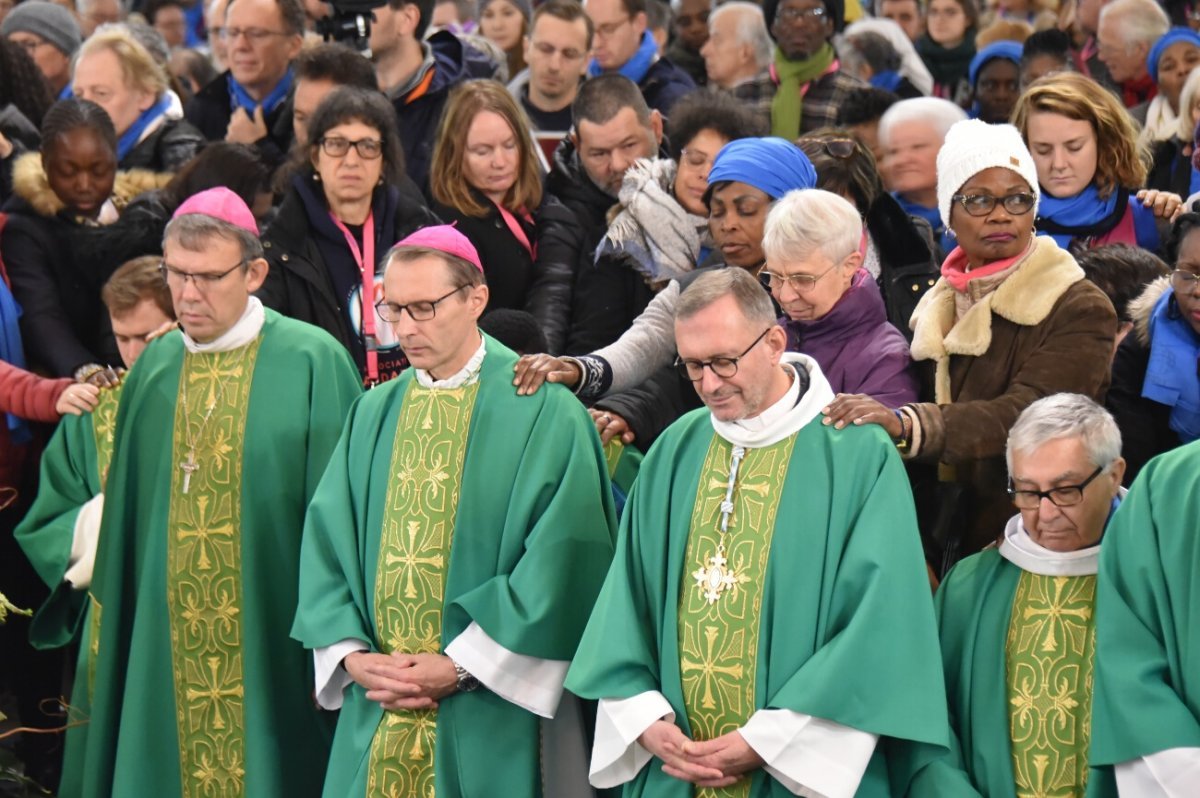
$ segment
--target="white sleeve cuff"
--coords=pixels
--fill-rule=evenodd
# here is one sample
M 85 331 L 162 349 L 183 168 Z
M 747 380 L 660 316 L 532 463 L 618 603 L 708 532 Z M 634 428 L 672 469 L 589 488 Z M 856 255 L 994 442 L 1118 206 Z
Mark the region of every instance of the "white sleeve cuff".
M 72 544 L 68 562 L 68 568 L 64 576 L 64 581 L 69 582 L 77 591 L 89 588 L 92 580 L 104 500 L 104 496 L 101 492 L 80 507 L 75 519 Z
M 854 798 L 878 740 L 878 736 L 830 721 L 785 709 L 765 709 L 755 712 L 739 732 L 751 748 L 764 759 L 766 772 L 794 794 L 811 798 Z
M 1196 795 L 1197 785 L 1200 785 L 1200 747 L 1169 749 L 1115 765 L 1114 769 L 1119 795 L 1125 798 L 1190 798 Z
M 315 691 L 316 701 L 321 708 L 328 710 L 339 710 L 343 703 L 343 691 L 353 680 L 341 664 L 344 658 L 349 654 L 361 651 L 370 651 L 368 644 L 358 639 L 348 638 L 327 647 L 313 649 Z
M 675 714 L 666 698 L 659 691 L 647 691 L 626 699 L 601 699 L 598 703 L 595 737 L 588 779 L 593 786 L 600 789 L 616 787 L 633 779 L 652 758 L 651 753 L 636 741 L 654 722 L 664 719 L 674 722 Z
M 445 654 L 478 680 L 491 691 L 508 701 L 541 717 L 552 718 L 561 699 L 564 683 L 570 662 L 531 657 L 510 651 L 491 638 L 478 623 L 473 622 L 446 647 Z

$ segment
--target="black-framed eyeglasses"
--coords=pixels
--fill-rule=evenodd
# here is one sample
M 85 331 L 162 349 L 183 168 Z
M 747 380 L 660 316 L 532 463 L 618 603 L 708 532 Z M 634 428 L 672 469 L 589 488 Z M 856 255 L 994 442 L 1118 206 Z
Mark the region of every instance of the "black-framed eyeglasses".
M 346 155 L 351 147 L 355 148 L 359 156 L 366 160 L 373 160 L 382 157 L 382 141 L 378 139 L 368 139 L 351 140 L 341 137 L 323 137 L 318 141 L 325 154 L 331 157 L 342 157 Z
M 1023 215 L 1031 211 L 1036 202 L 1036 197 L 1030 192 L 1019 192 L 999 197 L 988 195 L 954 195 L 951 200 L 960 204 L 969 215 L 979 217 L 987 216 L 993 211 L 997 204 L 1002 204 L 1005 210 L 1012 215 Z
M 842 261 L 838 261 L 818 275 L 800 274 L 780 274 L 765 270 L 761 271 L 761 276 L 765 278 L 769 289 L 775 291 L 779 291 L 786 282 L 796 293 L 805 294 L 813 290 L 820 279 L 841 265 Z
M 735 357 L 719 357 L 704 361 L 676 358 L 674 366 L 681 375 L 693 382 L 702 380 L 705 367 L 709 368 L 716 376 L 727 379 L 737 375 L 739 361 L 747 355 L 765 336 L 774 327 L 768 327 L 741 353 Z
M 389 302 L 382 300 L 375 305 L 378 315 L 385 321 L 395 323 L 401 320 L 403 312 L 407 311 L 414 321 L 426 321 L 432 319 L 436 316 L 436 306 L 442 302 L 468 286 L 464 284 L 458 286 L 448 293 L 434 300 L 413 302 L 403 305 Z
M 1048 499 L 1057 507 L 1070 507 L 1082 503 L 1084 489 L 1102 473 L 1106 470 L 1107 466 L 1099 466 L 1088 478 L 1078 485 L 1062 486 L 1043 491 L 1027 490 L 1016 490 L 1010 477 L 1007 492 L 1014 505 L 1019 509 L 1030 510 L 1038 508 L 1043 498 Z
M 1183 269 L 1175 269 L 1170 274 L 1171 285 L 1177 293 L 1181 293 L 1190 294 L 1196 290 L 1197 284 L 1200 280 L 1200 275 L 1195 272 Z
M 803 9 L 798 9 L 790 7 L 779 8 L 776 13 L 776 20 L 790 22 L 794 22 L 804 20 L 811 20 L 822 21 L 827 15 L 827 10 L 823 6 L 811 8 Z
M 232 267 L 222 272 L 206 273 L 187 272 L 168 265 L 164 260 L 159 263 L 159 270 L 165 282 L 170 286 L 181 287 L 190 281 L 197 290 L 203 293 L 210 289 L 230 274 L 246 265 L 247 261 L 242 259 Z

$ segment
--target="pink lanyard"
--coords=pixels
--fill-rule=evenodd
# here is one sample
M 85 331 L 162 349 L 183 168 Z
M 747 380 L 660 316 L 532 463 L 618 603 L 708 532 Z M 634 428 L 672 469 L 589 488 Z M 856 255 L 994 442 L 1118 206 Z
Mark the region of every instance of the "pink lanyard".
M 497 204 L 497 207 L 505 223 L 509 230 L 526 251 L 530 254 L 531 260 L 536 260 L 536 246 L 532 244 L 514 214 L 502 206 Z M 532 217 L 526 212 L 522 211 L 522 217 L 528 222 L 532 223 Z
M 343 234 L 353 257 L 358 264 L 362 277 L 361 306 L 361 322 L 365 349 L 368 377 L 372 385 L 378 384 L 378 343 L 376 335 L 374 299 L 375 293 L 375 253 L 373 211 L 368 216 L 363 226 L 363 251 L 359 246 L 354 237 L 343 222 L 331 214 L 334 223 Z

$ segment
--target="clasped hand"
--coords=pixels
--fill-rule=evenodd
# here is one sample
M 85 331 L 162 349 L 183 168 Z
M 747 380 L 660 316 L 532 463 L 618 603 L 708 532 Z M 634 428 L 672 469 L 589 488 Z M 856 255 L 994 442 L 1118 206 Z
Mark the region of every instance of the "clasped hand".
M 345 656 L 343 666 L 352 679 L 366 690 L 367 700 L 380 703 L 385 710 L 422 710 L 436 707 L 439 700 L 457 691 L 457 673 L 451 658 L 437 654 L 408 654 L 397 652 L 390 655 L 364 652 L 356 652 Z
M 736 730 L 708 741 L 700 742 L 691 740 L 672 722 L 660 719 L 650 726 L 639 738 L 638 742 L 664 763 L 663 770 L 667 775 L 702 787 L 717 788 L 733 785 L 747 773 L 762 767 L 765 762 L 746 742 L 740 733 Z

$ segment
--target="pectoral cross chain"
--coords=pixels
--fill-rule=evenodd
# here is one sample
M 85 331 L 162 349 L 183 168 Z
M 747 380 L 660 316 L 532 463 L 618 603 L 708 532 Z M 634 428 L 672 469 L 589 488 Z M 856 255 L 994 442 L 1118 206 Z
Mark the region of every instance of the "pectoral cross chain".
M 186 495 L 189 491 L 192 474 L 199 470 L 199 466 L 195 460 L 195 451 L 193 447 L 188 454 L 188 458 L 179 464 L 179 468 L 183 471 L 182 493 Z

